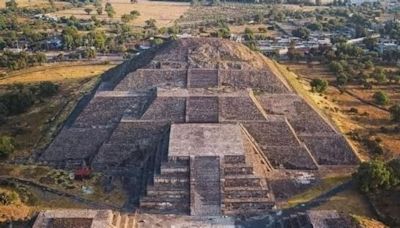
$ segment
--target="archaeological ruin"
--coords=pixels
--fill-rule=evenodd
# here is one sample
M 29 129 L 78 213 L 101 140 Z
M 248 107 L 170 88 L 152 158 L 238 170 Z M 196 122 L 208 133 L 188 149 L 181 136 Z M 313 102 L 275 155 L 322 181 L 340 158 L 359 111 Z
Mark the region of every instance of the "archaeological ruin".
M 262 56 L 237 43 L 216 39 L 182 39 L 168 43 L 157 49 L 147 51 L 104 74 L 101 82 L 92 93 L 82 99 L 52 142 L 37 158 L 38 162 L 65 169 L 74 169 L 84 166 L 88 166 L 108 177 L 103 185 L 112 187 L 115 180 L 122 180 L 129 197 L 125 208 L 148 213 L 202 216 L 237 215 L 256 215 L 273 210 L 276 204 L 276 197 L 281 195 L 279 188 L 275 189 L 269 177 L 272 173 L 306 171 L 317 173 L 321 167 L 355 165 L 358 159 L 344 137 L 338 131 L 322 114 L 295 92 L 284 79 L 269 68 Z

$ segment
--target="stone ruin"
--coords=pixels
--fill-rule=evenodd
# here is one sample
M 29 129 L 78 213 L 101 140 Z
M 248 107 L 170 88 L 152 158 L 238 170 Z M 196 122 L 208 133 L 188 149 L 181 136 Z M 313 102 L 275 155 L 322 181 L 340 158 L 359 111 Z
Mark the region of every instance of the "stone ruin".
M 226 228 L 243 227 L 260 227 L 261 223 L 257 225 L 243 221 L 239 224 L 235 223 L 235 220 L 229 217 L 204 217 L 182 216 L 157 216 L 157 218 L 148 214 L 136 214 L 122 213 L 114 211 L 101 209 L 97 210 L 89 209 L 60 209 L 56 210 L 49 210 L 39 213 L 32 227 L 37 228 L 98 228 L 102 227 L 107 228 L 136 228 L 159 227 L 222 227 Z M 269 219 L 262 222 L 262 227 L 281 228 L 311 228 L 315 227 L 322 228 L 353 228 L 358 227 L 349 216 L 339 213 L 335 210 L 310 210 L 302 212 L 296 212 Z
M 104 182 L 105 188 L 112 188 L 115 180 L 122 180 L 130 198 L 124 207 L 150 213 L 179 214 L 202 216 L 231 215 L 255 215 L 273 210 L 275 199 L 267 177 L 272 170 L 318 170 L 320 166 L 356 164 L 358 160 L 343 136 L 301 97 L 295 94 L 285 81 L 273 73 L 265 63 L 260 67 L 263 59 L 239 44 L 215 39 L 183 39 L 167 44 L 159 50 L 142 54 L 105 74 L 101 83 L 90 96 L 83 99 L 50 145 L 38 158 L 39 162 L 68 170 L 87 165 L 109 177 Z M 240 55 L 234 52 L 241 48 Z M 206 45 L 214 48 L 201 48 Z

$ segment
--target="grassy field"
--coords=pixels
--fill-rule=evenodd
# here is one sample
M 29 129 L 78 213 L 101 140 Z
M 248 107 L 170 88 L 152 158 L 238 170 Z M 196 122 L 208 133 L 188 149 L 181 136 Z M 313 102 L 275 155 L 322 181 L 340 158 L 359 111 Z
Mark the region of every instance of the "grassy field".
M 49 80 L 54 82 L 59 85 L 59 90 L 58 94 L 41 102 L 37 103 L 26 112 L 19 115 L 8 117 L 6 122 L 0 126 L 0 135 L 9 135 L 15 137 L 16 143 L 16 151 L 11 157 L 25 157 L 30 155 L 33 148 L 40 147 L 46 144 L 50 139 L 52 135 L 63 121 L 73 109 L 78 99 L 92 88 L 98 80 L 97 76 L 113 66 L 114 65 L 79 65 L 79 66 L 59 64 L 54 65 L 40 66 L 21 71 L 16 72 L 0 80 L 0 88 L 6 91 L 7 85 L 18 83 L 32 83 Z
M 56 95 L 34 104 L 27 112 L 17 115 L 8 117 L 6 122 L 0 126 L 0 135 L 9 135 L 14 137 L 16 144 L 16 150 L 9 158 L 26 158 L 32 155 L 34 149 L 40 148 L 49 143 L 53 135 L 76 105 L 76 103 L 82 96 L 93 88 L 100 81 L 98 76 L 114 65 L 80 65 L 68 63 L 69 64 L 55 64 L 31 68 L 13 73 L 0 80 L 0 86 L 1 90 L 7 90 L 8 85 L 16 83 L 35 83 L 41 81 L 52 81 L 59 86 L 59 90 Z M 0 175 L 4 175 L 21 178 L 36 182 L 49 187 L 81 196 L 88 199 L 119 206 L 126 200 L 121 186 L 117 186 L 111 193 L 104 193 L 100 183 L 101 176 L 97 175 L 92 179 L 85 181 L 78 181 L 70 180 L 67 172 L 53 169 L 49 167 L 17 165 L 10 165 L 2 164 L 0 167 Z M 34 200 L 34 203 L 25 204 L 19 201 L 5 206 L 0 207 L 0 223 L 2 219 L 23 219 L 32 215 L 32 212 L 47 208 L 61 207 L 62 208 L 76 208 L 85 207 L 85 205 L 74 202 L 67 198 L 45 193 L 38 188 L 29 186 L 24 189 L 31 194 L 28 198 Z M 81 189 L 82 186 L 90 186 L 94 190 L 93 194 L 84 194 Z M 5 187 L 1 185 L 0 193 Z M 19 187 L 17 187 L 14 191 L 18 191 Z M 14 189 L 8 189 L 9 192 Z
M 291 198 L 288 201 L 288 205 L 286 206 L 290 207 L 301 204 L 307 202 L 337 186 L 349 180 L 351 178 L 348 176 L 337 176 L 333 177 L 330 177 L 322 179 L 320 183 L 304 192 Z
M 17 193 L 11 189 L 6 187 L 0 187 L 0 194 L 5 194 L 9 195 L 14 194 L 12 195 L 16 196 L 11 204 L 7 205 L 1 204 L 0 207 L 0 223 L 3 222 L 10 220 L 23 220 L 29 218 L 32 214 L 32 209 L 24 203 L 21 200 Z
M 357 190 L 355 186 L 349 189 L 339 193 L 331 198 L 326 202 L 315 209 L 326 210 L 336 210 L 348 214 L 352 214 L 360 216 L 366 216 L 370 218 L 375 217 L 371 209 L 365 196 L 364 196 Z
M 74 79 L 82 79 L 89 78 L 102 73 L 108 69 L 114 66 L 109 64 L 101 64 L 95 65 L 91 64 L 70 63 L 66 64 L 50 64 L 42 66 L 34 67 L 25 70 L 17 71 L 13 72 L 8 75 L 4 77 L 0 78 L 0 85 L 4 85 L 18 83 L 34 83 L 44 81 L 50 81 L 57 82 L 65 80 Z
M 132 25 L 140 26 L 144 25 L 144 22 L 149 19 L 154 19 L 158 22 L 155 24 L 159 27 L 169 26 L 173 25 L 175 20 L 185 13 L 190 7 L 190 3 L 166 2 L 160 2 L 154 1 L 140 0 L 135 4 L 131 4 L 129 0 L 108 0 L 112 5 L 116 13 L 116 14 L 112 20 L 119 20 L 123 14 L 128 14 L 132 11 L 135 10 L 139 11 L 141 15 L 136 19 L 131 22 Z M 84 10 L 84 8 L 91 8 L 95 9 L 94 6 L 86 6 L 81 8 L 75 8 L 59 11 L 55 13 L 58 16 L 64 16 L 68 17 L 73 15 L 78 18 L 89 18 L 93 15 L 95 15 L 100 19 L 108 19 L 107 14 L 103 12 L 103 15 L 98 16 L 95 10 L 89 16 Z

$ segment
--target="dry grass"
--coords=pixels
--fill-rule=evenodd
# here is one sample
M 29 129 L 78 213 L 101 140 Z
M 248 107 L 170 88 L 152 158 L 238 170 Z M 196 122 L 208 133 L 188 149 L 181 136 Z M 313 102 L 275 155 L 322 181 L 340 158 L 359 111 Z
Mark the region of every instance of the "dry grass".
M 337 210 L 338 212 L 342 212 L 348 214 L 352 214 L 370 217 L 374 218 L 374 215 L 370 208 L 366 197 L 359 193 L 355 186 L 354 187 L 339 193 L 331 198 L 325 203 L 314 209 L 321 210 Z
M 60 86 L 58 94 L 54 96 L 36 104 L 26 112 L 22 114 L 14 116 L 10 116 L 5 123 L 0 126 L 0 135 L 9 135 L 14 137 L 16 142 L 16 150 L 11 157 L 24 157 L 29 156 L 34 148 L 39 148 L 46 144 L 51 139 L 52 135 L 66 118 L 73 109 L 76 103 L 83 94 L 92 89 L 98 80 L 98 76 L 113 65 L 83 65 L 79 66 L 58 64 L 32 68 L 14 73 L 0 80 L 0 84 L 4 85 L 16 83 L 30 83 L 47 80 L 55 81 Z
M 70 63 L 68 64 L 54 64 L 35 67 L 24 70 L 14 72 L 0 79 L 0 85 L 12 84 L 17 83 L 34 83 L 44 81 L 51 81 L 55 82 L 70 79 L 83 79 L 92 77 L 101 74 L 115 65 L 101 65 L 85 64 L 85 65 L 74 63 Z
M 386 228 L 389 227 L 380 222 L 376 220 L 363 216 L 355 215 L 353 215 L 351 216 L 354 222 L 361 228 Z
M 8 165 L 6 164 L 0 168 L 0 175 L 4 175 L 29 180 L 51 188 L 77 195 L 90 200 L 98 202 L 101 202 L 119 207 L 122 207 L 127 198 L 126 194 L 123 190 L 122 182 L 115 182 L 114 189 L 110 192 L 104 192 L 104 189 L 101 184 L 101 174 L 93 174 L 93 177 L 89 179 L 80 181 L 78 180 L 70 180 L 69 175 L 72 171 L 57 170 L 50 167 L 30 165 Z M 47 207 L 66 207 L 66 205 L 59 204 L 55 205 L 49 204 L 43 199 L 42 192 L 34 187 L 30 189 L 38 199 L 34 206 Z M 93 194 L 84 194 L 81 188 L 82 186 L 91 187 L 93 190 Z M 67 207 L 74 207 L 81 205 L 71 202 Z M 61 181 L 60 183 L 55 180 L 57 175 L 57 180 Z
M 286 206 L 290 207 L 304 203 L 309 201 L 328 191 L 341 184 L 347 181 L 352 177 L 349 176 L 334 176 L 336 177 L 331 177 L 322 179 L 320 183 L 310 188 L 306 191 L 289 199 L 288 201 L 288 205 Z
M 155 19 L 158 27 L 171 26 L 174 22 L 177 19 L 187 11 L 190 7 L 190 3 L 166 2 L 159 2 L 155 1 L 139 0 L 137 4 L 131 4 L 129 0 L 108 0 L 112 5 L 116 13 L 116 14 L 112 20 L 119 20 L 123 14 L 129 14 L 131 11 L 136 10 L 140 12 L 141 16 L 131 22 L 132 25 L 141 26 L 145 24 L 144 22 L 149 19 Z M 80 8 L 76 8 L 59 11 L 55 13 L 58 16 L 64 16 L 68 17 L 72 15 L 78 18 L 83 18 L 87 19 L 91 17 L 91 15 L 87 15 L 83 8 L 87 7 L 95 9 L 93 6 L 87 6 Z M 100 19 L 108 19 L 106 12 L 99 16 L 93 9 L 92 15 L 96 15 Z
M 51 7 L 50 6 L 49 0 L 17 0 L 18 7 L 37 8 Z M 55 1 L 55 5 L 57 8 L 61 8 L 70 5 L 70 3 L 66 2 Z M 0 9 L 3 8 L 5 8 L 5 4 L 6 0 L 0 0 Z
M 32 8 L 37 7 L 41 7 L 50 6 L 50 5 L 48 0 L 17 0 L 18 7 L 28 7 Z M 5 4 L 6 0 L 0 0 L 0 8 L 6 7 L 5 6 Z
M 21 202 L 20 198 L 18 197 L 14 202 L 8 205 L 0 205 L 0 223 L 3 222 L 13 220 L 24 220 L 30 217 L 32 213 L 32 211 L 30 207 Z M 11 189 L 0 187 L 0 192 L 8 193 L 9 194 L 13 192 Z M 16 193 L 14 192 L 14 194 L 18 194 Z
M 400 148 L 400 134 L 385 134 L 379 131 L 382 126 L 391 128 L 395 126 L 390 121 L 390 117 L 389 113 L 362 101 L 357 98 L 359 97 L 366 101 L 373 102 L 372 96 L 374 92 L 381 90 L 386 92 L 392 100 L 391 105 L 399 101 L 399 94 L 400 86 L 386 85 L 382 86 L 376 86 L 371 90 L 364 89 L 360 86 L 349 86 L 345 89 L 357 95 L 357 97 L 352 96 L 346 93 L 341 93 L 337 88 L 330 86 L 324 94 L 306 92 L 305 94 L 313 100 L 320 109 L 324 110 L 325 114 L 329 116 L 343 133 L 356 132 L 360 132 L 363 134 L 371 134 L 382 139 L 382 145 L 389 152 L 384 156 L 389 158 L 399 153 L 398 148 Z M 306 64 L 287 64 L 291 71 L 295 72 L 300 78 L 299 82 L 303 85 L 302 87 L 309 91 L 310 90 L 309 83 L 310 79 L 315 78 L 323 78 L 332 81 L 336 78 L 324 65 L 314 65 L 311 67 Z M 368 160 L 370 156 L 369 151 L 357 142 L 347 137 L 362 160 Z M 358 109 L 358 114 L 348 112 L 352 108 Z
M 265 33 L 261 33 L 259 32 L 259 28 L 262 28 L 267 29 L 268 26 L 267 25 L 259 24 L 247 24 L 245 25 L 229 25 L 229 30 L 230 28 L 231 33 L 236 34 L 243 34 L 245 29 L 248 28 L 250 28 L 254 33 L 255 34 L 263 35 L 271 37 L 274 37 L 282 35 L 280 31 L 276 30 L 267 30 L 267 32 Z
M 281 4 L 280 6 L 286 9 L 293 10 L 305 11 L 306 12 L 315 11 L 315 9 L 327 9 L 331 7 L 327 6 L 304 6 L 292 4 Z

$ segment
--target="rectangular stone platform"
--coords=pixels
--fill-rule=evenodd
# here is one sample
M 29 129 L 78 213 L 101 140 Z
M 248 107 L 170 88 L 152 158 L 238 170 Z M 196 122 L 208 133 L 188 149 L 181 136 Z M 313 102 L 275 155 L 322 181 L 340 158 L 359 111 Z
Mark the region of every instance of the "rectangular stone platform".
M 236 155 L 244 155 L 244 147 L 240 127 L 235 124 L 172 124 L 171 126 L 169 152 L 169 157 L 194 156 L 213 156 Z

